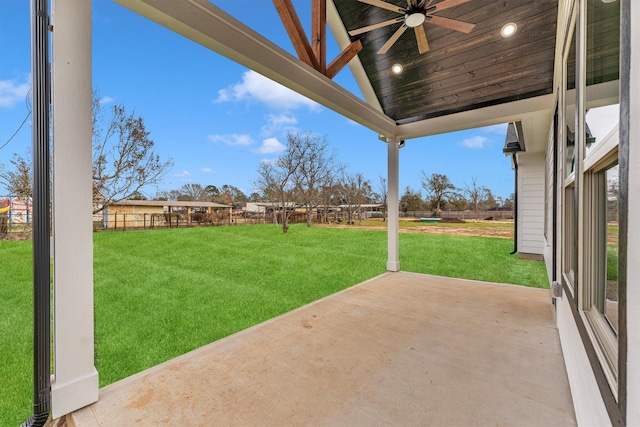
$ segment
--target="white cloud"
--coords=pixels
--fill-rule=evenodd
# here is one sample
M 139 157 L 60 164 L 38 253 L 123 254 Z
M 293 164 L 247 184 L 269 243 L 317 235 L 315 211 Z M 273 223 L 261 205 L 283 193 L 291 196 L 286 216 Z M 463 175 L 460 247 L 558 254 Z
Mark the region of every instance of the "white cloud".
M 30 83 L 20 83 L 15 80 L 0 80 L 0 107 L 5 107 L 9 108 L 15 106 L 19 102 L 24 102 L 26 96 L 30 89 Z
M 285 150 L 286 147 L 275 138 L 266 138 L 262 143 L 260 147 L 257 151 L 258 153 L 267 154 L 279 153 Z
M 100 105 L 103 105 L 115 102 L 115 99 L 107 96 L 103 97 L 99 100 Z
M 267 123 L 261 128 L 261 132 L 263 136 L 267 136 L 272 135 L 277 132 L 283 129 L 293 129 L 293 125 L 297 123 L 297 119 L 291 115 L 283 114 L 275 115 L 270 113 L 267 117 Z
M 185 170 L 181 171 L 183 172 L 177 173 L 175 175 L 176 177 L 185 178 L 190 176 L 191 175 L 189 171 Z
M 480 149 L 484 148 L 485 143 L 488 141 L 488 138 L 480 136 L 477 136 L 463 140 L 462 145 L 467 148 L 476 149 Z
M 225 134 L 223 135 L 209 135 L 208 137 L 211 141 L 216 142 L 221 142 L 227 145 L 232 146 L 245 146 L 252 145 L 253 141 L 250 135 L 246 134 Z
M 213 172 L 213 169 L 208 167 L 205 167 L 200 170 L 204 173 L 209 173 Z
M 235 84 L 226 89 L 219 90 L 218 97 L 214 102 L 223 102 L 251 100 L 265 104 L 269 107 L 282 110 L 293 109 L 304 107 L 311 109 L 318 109 L 318 104 L 311 100 L 251 70 L 243 73 L 242 81 Z

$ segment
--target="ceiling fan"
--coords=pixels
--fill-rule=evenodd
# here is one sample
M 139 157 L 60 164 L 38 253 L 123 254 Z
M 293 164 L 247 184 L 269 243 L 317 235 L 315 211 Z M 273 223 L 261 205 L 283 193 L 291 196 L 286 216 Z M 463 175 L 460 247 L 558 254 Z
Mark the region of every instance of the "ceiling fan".
M 348 32 L 352 37 L 373 30 L 398 23 L 402 23 L 400 27 L 378 51 L 377 54 L 385 54 L 408 28 L 413 28 L 415 33 L 418 49 L 420 54 L 427 52 L 429 50 L 429 46 L 424 26 L 424 24 L 428 23 L 451 29 L 465 33 L 469 33 L 475 26 L 474 24 L 434 15 L 434 13 L 471 1 L 469 0 L 444 0 L 432 5 L 434 0 L 407 0 L 407 7 L 402 7 L 380 0 L 358 0 L 358 1 L 403 15 L 386 21 L 352 30 Z

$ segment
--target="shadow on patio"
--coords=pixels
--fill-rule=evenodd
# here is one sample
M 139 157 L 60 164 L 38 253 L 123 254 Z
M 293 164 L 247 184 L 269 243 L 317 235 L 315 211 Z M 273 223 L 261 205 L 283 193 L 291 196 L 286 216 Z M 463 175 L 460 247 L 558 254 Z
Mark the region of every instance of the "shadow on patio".
M 71 426 L 180 425 L 518 425 L 576 425 L 568 383 L 548 290 L 465 280 L 402 272 L 385 274 L 221 340 L 101 389 L 99 402 L 66 417 Z

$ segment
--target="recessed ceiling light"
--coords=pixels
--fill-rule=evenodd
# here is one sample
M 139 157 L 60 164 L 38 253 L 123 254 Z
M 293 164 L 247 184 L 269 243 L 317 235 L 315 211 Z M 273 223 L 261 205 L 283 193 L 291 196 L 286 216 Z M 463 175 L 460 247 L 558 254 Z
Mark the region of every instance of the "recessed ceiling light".
M 612 3 L 616 1 L 617 0 L 602 0 L 603 3 Z
M 391 71 L 395 74 L 399 74 L 402 73 L 403 69 L 403 67 L 401 64 L 397 63 L 391 67 Z
M 517 29 L 517 25 L 514 23 L 506 23 L 502 28 L 500 34 L 501 32 L 502 37 L 506 37 L 504 38 L 510 37 L 516 33 Z

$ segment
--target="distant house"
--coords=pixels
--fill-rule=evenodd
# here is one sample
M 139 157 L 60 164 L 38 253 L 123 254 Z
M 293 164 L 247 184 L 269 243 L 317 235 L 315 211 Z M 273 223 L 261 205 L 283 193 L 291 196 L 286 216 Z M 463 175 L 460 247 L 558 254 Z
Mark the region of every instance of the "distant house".
M 195 223 L 231 223 L 232 206 L 212 202 L 194 201 L 133 200 L 122 200 L 109 204 L 102 212 L 102 228 L 116 228 L 120 227 L 133 228 L 144 228 L 165 225 L 171 226 L 174 220 L 176 225 L 181 223 L 189 225 Z

